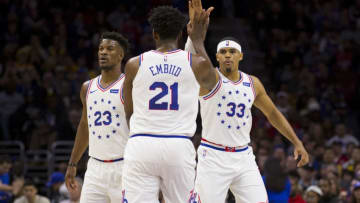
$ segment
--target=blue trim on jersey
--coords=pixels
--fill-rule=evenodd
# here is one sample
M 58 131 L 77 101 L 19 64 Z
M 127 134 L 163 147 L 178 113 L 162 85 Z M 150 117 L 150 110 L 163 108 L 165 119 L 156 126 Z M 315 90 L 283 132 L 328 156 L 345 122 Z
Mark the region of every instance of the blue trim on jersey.
M 162 138 L 178 138 L 189 139 L 191 138 L 187 136 L 173 135 L 161 135 L 145 134 L 135 134 L 131 136 L 130 137 L 130 138 L 137 137 L 147 137 Z
M 203 99 L 206 100 L 210 98 L 217 93 L 220 88 L 222 83 L 222 80 L 219 76 L 219 80 L 216 86 L 212 91 L 207 94 L 208 95 L 203 96 Z
M 192 67 L 192 54 L 190 52 L 190 67 Z
M 202 143 L 199 145 L 206 147 L 211 148 L 216 150 L 229 152 L 230 151 L 223 148 L 217 147 L 203 143 Z M 237 149 L 232 152 L 239 152 L 244 151 L 248 149 L 248 146 L 244 147 L 246 148 L 238 149 Z
M 112 160 L 104 160 L 98 159 L 94 157 L 90 157 L 98 161 L 106 163 L 110 163 L 114 162 L 123 161 L 124 159 L 125 158 L 121 158 Z
M 139 60 L 139 67 L 141 64 L 142 59 L 142 55 L 141 53 Z

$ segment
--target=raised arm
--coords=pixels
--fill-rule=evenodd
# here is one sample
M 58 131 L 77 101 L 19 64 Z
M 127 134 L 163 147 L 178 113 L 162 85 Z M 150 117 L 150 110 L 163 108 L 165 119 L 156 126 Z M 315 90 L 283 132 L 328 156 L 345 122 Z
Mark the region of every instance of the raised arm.
M 284 136 L 295 146 L 294 153 L 294 158 L 297 159 L 299 155 L 301 155 L 301 159 L 298 164 L 298 168 L 308 163 L 309 159 L 308 154 L 305 149 L 301 141 L 299 140 L 290 124 L 281 112 L 277 108 L 267 94 L 263 85 L 257 77 L 251 76 L 253 80 L 256 94 L 256 98 L 255 99 L 254 104 L 257 108 L 261 110 L 271 124 Z
M 88 122 L 87 117 L 86 96 L 87 91 L 89 84 L 89 80 L 82 85 L 82 87 L 80 93 L 80 98 L 83 106 L 82 110 L 82 114 L 80 122 L 78 126 L 74 145 L 69 162 L 69 163 L 66 174 L 65 179 L 68 190 L 74 190 L 76 186 L 75 183 L 75 179 L 78 160 L 79 161 L 83 155 L 89 144 Z
M 195 11 L 193 21 L 189 23 L 187 27 L 189 36 L 191 39 L 193 46 L 198 54 L 193 56 L 192 60 L 193 67 L 192 67 L 197 80 L 202 88 L 208 92 L 212 90 L 215 86 L 218 80 L 218 76 L 209 57 L 208 56 L 204 46 L 204 42 L 207 29 L 209 21 L 209 16 L 213 8 L 211 8 L 206 11 L 203 10 L 199 11 Z
M 126 117 L 127 123 L 130 129 L 130 120 L 131 116 L 133 113 L 133 104 L 132 95 L 133 81 L 138 71 L 139 67 L 139 56 L 129 59 L 125 66 L 125 80 L 123 86 L 124 102 L 124 106 Z

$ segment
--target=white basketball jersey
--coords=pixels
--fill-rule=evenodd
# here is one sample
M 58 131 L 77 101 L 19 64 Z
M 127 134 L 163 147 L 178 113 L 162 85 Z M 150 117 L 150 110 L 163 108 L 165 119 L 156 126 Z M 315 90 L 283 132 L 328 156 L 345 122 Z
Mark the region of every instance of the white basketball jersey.
M 191 53 L 181 50 L 176 50 L 171 52 L 163 53 L 154 50 L 140 54 L 139 69 L 133 82 L 132 99 L 133 97 L 133 114 L 130 120 L 130 135 L 139 134 L 172 135 L 181 135 L 192 136 L 196 129 L 196 118 L 198 110 L 198 104 L 199 86 L 191 67 Z
M 250 141 L 250 133 L 252 122 L 251 108 L 255 98 L 255 93 L 252 78 L 248 75 L 240 71 L 240 79 L 236 83 L 228 79 L 219 72 L 219 81 L 213 90 L 207 95 L 200 97 L 200 108 L 202 120 L 202 137 L 207 140 L 222 145 L 233 147 L 247 145 Z
M 86 98 L 89 135 L 89 156 L 103 160 L 110 160 L 122 158 L 125 146 L 127 142 L 129 131 L 126 120 L 122 96 L 122 87 L 124 80 L 124 74 L 121 74 L 118 80 L 114 82 L 106 88 L 103 88 L 100 83 L 101 75 L 91 80 L 90 80 Z

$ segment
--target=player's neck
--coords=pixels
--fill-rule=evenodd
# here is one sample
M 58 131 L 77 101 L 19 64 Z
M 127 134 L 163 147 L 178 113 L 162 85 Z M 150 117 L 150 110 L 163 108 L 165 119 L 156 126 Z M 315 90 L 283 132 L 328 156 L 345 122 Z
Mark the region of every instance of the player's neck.
M 156 45 L 156 50 L 160 52 L 167 52 L 178 49 L 177 41 L 171 40 L 165 40 L 163 41 L 158 41 Z
M 121 66 L 117 67 L 116 67 L 111 70 L 105 71 L 107 70 L 102 70 L 101 73 L 101 81 L 100 81 L 103 86 L 104 84 L 104 86 L 113 82 L 117 80 L 121 74 L 122 73 L 121 70 Z
M 240 79 L 240 75 L 239 71 L 233 71 L 229 73 L 225 71 L 221 71 L 222 74 L 228 79 L 234 82 L 238 81 Z

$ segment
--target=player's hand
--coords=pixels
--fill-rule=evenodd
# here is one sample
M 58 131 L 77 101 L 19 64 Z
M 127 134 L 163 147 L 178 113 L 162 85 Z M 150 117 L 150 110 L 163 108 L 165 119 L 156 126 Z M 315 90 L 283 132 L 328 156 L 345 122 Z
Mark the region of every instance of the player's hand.
M 77 188 L 77 186 L 75 178 L 76 174 L 76 169 L 78 169 L 74 166 L 68 166 L 67 169 L 65 177 L 65 183 L 68 190 L 69 191 L 75 191 Z
M 301 158 L 299 162 L 297 163 L 297 167 L 301 167 L 305 165 L 309 162 L 309 156 L 307 152 L 302 143 L 301 144 L 295 145 L 294 154 L 294 159 L 297 160 L 300 155 L 301 157 Z
M 203 10 L 202 7 L 202 5 L 201 0 L 189 0 L 188 3 L 189 10 L 189 14 L 190 22 L 193 22 L 193 18 L 194 18 L 195 11 L 200 12 Z
M 201 11 L 195 11 L 193 21 L 188 24 L 187 27 L 188 34 L 192 41 L 195 42 L 199 42 L 199 41 L 203 42 L 205 39 L 206 34 L 209 22 L 209 17 L 214 7 L 211 7 L 205 11 L 203 8 Z

